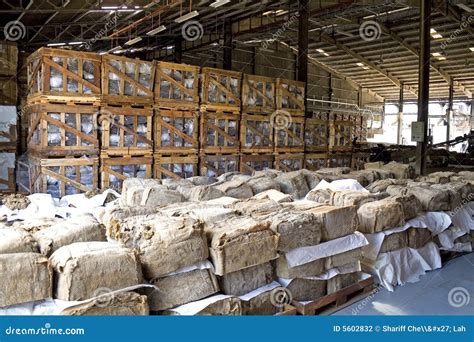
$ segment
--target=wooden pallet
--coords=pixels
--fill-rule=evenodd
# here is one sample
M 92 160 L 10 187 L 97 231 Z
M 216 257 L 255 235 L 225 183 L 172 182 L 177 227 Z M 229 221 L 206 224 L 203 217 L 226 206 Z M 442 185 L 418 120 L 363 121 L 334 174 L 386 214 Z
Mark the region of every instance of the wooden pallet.
M 274 154 L 246 154 L 242 153 L 240 156 L 240 172 L 251 175 L 256 171 L 261 171 L 267 169 L 272 169 L 274 164 Z
M 28 105 L 41 104 L 53 104 L 74 106 L 75 105 L 87 105 L 100 106 L 101 100 L 101 96 L 70 96 L 48 95 L 37 95 L 35 96 L 31 96 L 27 98 Z
M 160 62 L 156 62 L 156 71 L 154 93 L 155 91 L 155 103 L 160 106 L 169 105 L 175 108 L 189 107 L 197 109 L 199 102 L 199 72 L 200 68 L 196 66 L 158 61 Z
M 28 105 L 28 113 L 30 124 L 30 129 L 27 138 L 28 146 L 28 150 L 45 157 L 49 156 L 64 157 L 69 156 L 98 155 L 99 149 L 99 144 L 97 126 L 97 120 L 99 107 L 91 105 L 38 104 Z
M 16 151 L 17 147 L 17 126 L 15 125 L 3 126 L 1 122 L 0 123 L 0 152 L 5 151 L 11 152 L 12 151 Z
M 67 195 L 80 193 L 98 189 L 98 179 L 99 159 L 96 157 L 91 158 L 79 157 L 57 158 L 50 158 L 46 159 L 35 156 L 30 156 L 27 163 L 17 163 L 28 169 L 28 185 L 20 186 L 20 191 L 26 191 L 29 186 L 29 193 L 48 193 L 55 197 L 61 197 Z
M 0 193 L 8 193 L 15 192 L 16 186 L 15 175 L 15 171 L 16 157 L 15 152 L 0 152 Z
M 200 175 L 199 174 L 199 159 L 197 154 L 154 154 L 154 178 L 161 179 L 173 178 L 174 179 L 183 179 Z
M 344 288 L 336 292 L 322 297 L 316 300 L 304 304 L 294 300 L 292 304 L 296 309 L 298 314 L 308 316 L 316 315 L 322 312 L 328 313 L 328 309 L 334 312 L 339 310 L 346 306 L 348 302 L 354 302 L 362 299 L 370 295 L 374 289 L 374 282 L 372 277 L 369 277 L 354 284 Z
M 297 308 L 289 304 L 285 304 L 281 309 L 281 311 L 276 313 L 274 316 L 296 316 L 297 314 Z
M 240 112 L 236 111 L 226 111 L 222 110 L 210 111 L 200 112 L 200 148 L 201 153 L 238 153 L 240 149 L 239 131 L 240 117 Z
M 71 96 L 73 97 L 90 98 L 89 102 L 94 102 L 101 93 L 100 75 L 101 57 L 94 53 L 83 52 L 61 49 L 41 48 L 27 58 L 28 68 L 28 81 L 27 92 L 29 101 L 39 101 L 39 95 L 52 96 L 56 96 L 60 99 Z
M 241 151 L 247 153 L 272 153 L 274 149 L 273 136 L 273 125 L 271 121 L 271 117 L 268 115 L 250 115 L 244 114 L 241 116 L 240 127 L 240 133 Z
M 225 173 L 239 171 L 239 156 L 232 154 L 201 154 L 199 158 L 200 176 L 216 177 Z
M 370 162 L 370 158 L 371 154 L 367 152 L 354 152 L 353 154 L 352 152 L 351 164 L 351 168 L 354 170 L 363 170 L 364 168 L 365 163 L 366 163 Z
M 194 109 L 188 110 L 172 109 L 155 107 L 155 152 L 168 154 L 173 153 L 198 153 L 199 149 L 199 113 Z
M 258 114 L 270 114 L 274 112 L 276 108 L 276 103 L 275 99 L 276 91 L 276 79 L 268 77 L 245 74 L 243 75 L 242 90 L 242 107 L 244 112 Z
M 220 110 L 228 108 L 234 109 L 236 108 L 240 109 L 241 105 L 241 87 L 242 73 L 233 71 L 204 67 L 206 68 L 202 68 L 202 83 L 200 104 L 206 106 L 206 110 L 212 109 Z
M 305 121 L 304 139 L 305 143 L 305 151 L 310 152 L 325 152 L 328 150 L 329 134 L 329 128 L 328 121 L 324 120 L 311 118 L 307 118 Z
M 304 116 L 306 111 L 305 106 L 305 83 L 297 81 L 289 80 L 278 78 L 276 82 L 276 108 L 281 110 L 285 110 L 295 116 Z
M 111 156 L 101 154 L 100 160 L 101 162 L 101 186 L 103 190 L 110 188 L 121 191 L 123 181 L 128 178 L 152 178 L 153 159 L 153 155 L 150 154 L 138 156 L 127 155 L 119 156 Z
M 328 165 L 328 155 L 325 153 L 306 153 L 305 155 L 304 168 L 312 171 L 316 171 L 322 168 L 326 168 Z
M 153 110 L 151 106 L 145 105 L 112 105 L 104 104 L 101 108 L 98 121 L 101 128 L 102 140 L 101 152 L 110 156 L 133 155 L 140 155 L 152 153 L 153 149 L 153 137 L 152 133 L 153 123 Z
M 280 170 L 285 172 L 296 171 L 304 168 L 304 153 L 296 153 L 292 154 L 275 154 L 275 169 Z
M 328 167 L 334 168 L 335 167 L 351 167 L 352 163 L 352 154 L 350 153 L 328 153 Z
M 352 151 L 353 134 L 353 130 L 354 124 L 352 121 L 331 121 L 329 127 L 330 132 L 329 145 L 329 150 L 334 152 L 345 151 Z
M 119 104 L 125 103 L 134 105 L 141 104 L 147 104 L 152 105 L 154 101 L 154 92 L 153 92 L 155 72 L 155 63 L 146 61 L 119 56 L 106 54 L 102 56 L 102 100 L 110 104 L 114 103 Z
M 277 120 L 279 120 L 278 116 L 274 116 L 274 120 L 273 124 L 275 137 L 274 138 L 275 146 L 274 151 L 278 153 L 297 153 L 304 152 L 304 127 L 305 119 L 302 117 L 289 117 L 289 120 L 282 123 Z

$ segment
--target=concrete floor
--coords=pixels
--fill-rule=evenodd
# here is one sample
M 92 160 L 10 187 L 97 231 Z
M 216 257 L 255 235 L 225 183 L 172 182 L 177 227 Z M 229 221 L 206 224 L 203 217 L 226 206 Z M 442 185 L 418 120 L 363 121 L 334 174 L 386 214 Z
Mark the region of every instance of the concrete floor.
M 420 278 L 420 282 L 406 284 L 403 286 L 396 287 L 394 292 L 390 292 L 385 289 L 382 289 L 373 295 L 351 305 L 335 313 L 335 315 L 474 315 L 474 252 L 451 260 L 446 263 L 443 268 L 428 273 Z M 463 289 L 457 289 L 452 291 L 459 293 L 464 292 L 456 299 L 461 299 L 465 305 L 458 307 L 449 304 L 448 296 L 451 290 L 458 287 Z M 454 301 L 454 305 L 461 303 Z

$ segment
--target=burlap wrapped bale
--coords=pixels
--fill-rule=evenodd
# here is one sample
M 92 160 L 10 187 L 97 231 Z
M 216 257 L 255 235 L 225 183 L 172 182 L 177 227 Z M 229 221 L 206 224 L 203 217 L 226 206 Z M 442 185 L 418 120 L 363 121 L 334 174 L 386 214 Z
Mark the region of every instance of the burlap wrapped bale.
M 462 178 L 468 181 L 474 181 L 474 171 L 461 171 L 457 173 L 457 176 Z
M 273 215 L 274 214 L 282 209 L 283 209 L 283 205 L 277 202 L 267 198 L 259 199 L 252 198 L 249 199 L 239 200 L 235 202 L 230 205 L 225 206 L 226 208 L 230 208 L 239 212 L 245 215 L 249 215 L 261 218 L 263 216 Z
M 384 166 L 384 162 L 380 161 L 376 161 L 378 162 L 372 162 L 364 163 L 364 169 L 368 170 L 369 169 L 380 169 Z
M 306 212 L 311 214 L 318 218 L 322 223 L 321 230 L 321 242 L 328 241 L 354 233 L 358 228 L 358 223 L 357 210 L 355 206 L 344 206 L 338 207 L 322 205 L 322 206 L 309 209 Z
M 416 249 L 420 248 L 424 246 L 429 242 L 433 241 L 433 236 L 430 230 L 426 228 L 410 228 L 406 231 L 407 235 L 408 247 Z
M 283 174 L 283 172 L 279 170 L 270 169 L 266 169 L 266 170 L 255 171 L 252 176 L 254 178 L 264 177 L 267 178 L 275 178 L 282 174 Z
M 335 276 L 335 277 L 328 279 L 327 286 L 327 294 L 331 294 L 357 283 L 359 279 L 360 275 L 360 272 L 352 272 L 354 273 L 340 274 Z
M 202 186 L 209 185 L 213 184 L 217 182 L 217 178 L 213 177 L 201 176 L 194 176 L 186 179 L 191 182 L 196 186 Z
M 81 242 L 62 247 L 52 254 L 50 258 L 50 263 L 54 270 L 54 298 L 68 301 L 79 300 L 84 300 L 96 297 L 98 294 L 102 294 L 103 289 L 117 290 L 142 283 L 139 261 L 134 251 L 106 242 Z
M 207 242 L 203 232 L 203 223 L 188 216 L 184 217 L 171 217 L 158 214 L 147 216 L 135 216 L 126 220 L 121 223 L 121 232 L 118 239 L 121 243 L 128 247 L 137 249 L 140 255 L 144 275 L 146 279 L 152 279 L 175 271 L 184 267 L 193 265 L 208 258 L 208 253 Z
M 325 272 L 325 268 L 326 258 L 322 258 L 294 267 L 289 268 L 285 255 L 281 255 L 275 262 L 276 266 L 276 273 L 279 278 L 285 278 L 290 279 L 308 277 L 316 276 L 321 274 Z
M 307 278 L 296 278 L 291 280 L 291 281 L 286 287 L 292 295 L 293 300 L 300 301 L 313 301 L 319 299 L 327 294 L 327 280 L 322 280 Z
M 39 249 L 41 253 L 47 256 L 51 255 L 55 251 L 60 248 L 67 245 L 78 242 L 101 241 L 106 241 L 105 229 L 103 225 L 99 224 L 95 218 L 91 215 L 80 215 L 72 218 L 63 223 L 57 224 L 45 229 L 40 230 L 34 234 L 34 238 L 38 243 Z
M 131 206 L 152 206 L 157 207 L 185 201 L 182 194 L 175 190 L 169 190 L 163 186 L 155 186 L 151 187 L 133 187 L 128 189 L 124 205 Z
M 324 175 L 332 175 L 336 176 L 344 174 L 347 174 L 352 171 L 350 167 L 337 167 L 335 168 L 322 168 L 316 171 L 317 174 Z
M 262 192 L 253 196 L 252 198 L 257 200 L 262 199 L 267 199 L 272 200 L 278 203 L 280 203 L 293 202 L 293 198 L 292 196 L 287 194 L 283 194 L 282 192 L 274 190 L 268 190 L 263 192 Z
M 400 226 L 405 223 L 402 204 L 392 198 L 388 198 L 381 200 L 367 203 L 361 206 L 357 211 L 359 222 L 359 231 L 363 233 L 369 234 Z
M 449 192 L 450 210 L 455 210 L 453 209 L 460 207 L 463 203 L 461 202 L 469 201 L 474 198 L 474 184 L 467 182 L 449 182 L 451 183 L 440 184 L 436 184 L 432 185 L 432 188 L 441 190 L 442 191 L 446 191 Z
M 192 305 L 197 305 L 199 306 L 201 302 L 209 302 L 210 298 L 214 300 L 213 302 L 204 306 L 201 310 L 193 315 L 200 316 L 242 316 L 242 305 L 241 300 L 237 297 L 228 296 L 220 295 L 216 295 L 193 303 L 186 304 L 180 307 Z M 164 315 L 179 315 L 179 312 L 175 311 L 172 309 L 163 312 Z
M 136 216 L 141 216 L 155 214 L 158 212 L 159 208 L 155 207 L 133 207 L 127 206 L 123 207 L 113 206 L 106 209 L 102 217 L 102 223 L 106 228 L 106 233 L 108 237 L 113 239 L 117 239 L 121 230 L 121 223 L 125 220 L 131 217 Z
M 388 186 L 393 185 L 399 185 L 406 186 L 407 182 L 407 180 L 399 179 L 387 178 L 389 179 L 381 179 L 374 182 L 365 187 L 367 188 L 366 189 L 373 193 L 385 192 Z
M 438 189 L 431 186 L 411 186 L 407 187 L 395 186 L 389 186 L 386 191 L 391 195 L 401 195 L 412 194 L 417 197 L 420 202 L 422 206 L 423 211 L 447 211 L 451 209 L 451 206 L 453 194 L 451 190 L 445 189 Z
M 161 180 L 162 184 L 171 190 L 175 190 L 179 187 L 187 187 L 189 188 L 194 186 L 194 185 L 191 180 L 186 179 L 182 179 L 168 178 L 170 179 L 165 179 Z
M 38 251 L 37 244 L 35 240 L 32 235 L 25 231 L 21 229 L 17 228 L 0 228 L 0 254 L 19 253 L 35 253 Z
M 304 198 L 309 191 L 305 176 L 301 171 L 294 171 L 282 174 L 274 179 L 280 186 L 281 190 L 283 193 L 292 195 L 295 199 Z
M 130 188 L 137 187 L 145 188 L 146 187 L 160 186 L 161 185 L 161 181 L 156 179 L 152 179 L 132 178 L 128 178 L 123 181 L 122 186 L 122 195 L 121 199 L 122 203 L 126 203 L 124 202 L 127 197 L 127 193 Z
M 379 253 L 384 253 L 394 251 L 408 246 L 408 239 L 406 231 L 402 231 L 402 232 L 395 233 L 385 236 L 385 237 L 381 246 Z
M 378 173 L 374 170 L 361 170 L 357 171 L 352 171 L 349 173 L 342 176 L 341 178 L 350 179 L 354 179 L 358 181 L 364 187 L 375 181 L 380 179 L 380 174 Z
M 355 248 L 357 249 L 350 250 L 345 252 L 330 256 L 326 258 L 325 259 L 325 269 L 328 270 L 332 268 L 341 267 L 355 262 L 361 260 L 362 256 L 362 248 Z
M 308 170 L 306 169 L 302 169 L 301 171 L 303 174 L 306 180 L 309 190 L 314 189 L 319 183 L 322 179 L 321 174 L 320 176 L 317 172 Z
M 429 175 L 422 177 L 419 178 L 420 181 L 425 181 L 433 183 L 442 184 L 450 182 L 451 177 L 458 175 L 454 172 L 446 171 L 441 171 L 439 172 L 434 172 L 429 174 Z
M 214 294 L 219 291 L 219 286 L 216 278 L 211 269 L 195 269 L 188 272 L 176 273 L 163 277 L 153 279 L 150 283 L 156 286 L 159 289 L 146 290 L 149 300 L 150 310 L 155 311 L 165 310 L 205 298 Z
M 274 290 L 270 290 L 261 293 L 253 297 L 248 300 L 243 300 L 241 301 L 243 313 L 242 314 L 246 316 L 267 316 L 274 315 L 281 311 L 281 308 L 279 308 L 272 303 L 272 295 L 273 297 L 272 291 Z
M 24 230 L 30 233 L 34 233 L 38 231 L 49 227 L 56 224 L 67 221 L 62 218 L 42 218 L 40 219 L 30 218 L 24 221 L 14 221 L 11 226 L 12 228 L 16 228 Z
M 275 279 L 275 273 L 271 263 L 267 261 L 266 263 L 254 266 L 224 275 L 219 278 L 219 283 L 222 294 L 239 296 L 252 291 L 271 282 Z
M 411 194 L 408 194 L 404 196 L 393 196 L 387 197 L 400 203 L 402 206 L 403 215 L 406 221 L 407 221 L 418 216 L 421 211 L 422 213 L 422 207 L 421 203 L 415 195 Z
M 349 190 L 342 190 L 340 191 L 334 191 L 331 195 L 330 201 L 330 205 L 339 206 L 350 206 L 355 205 L 357 208 L 364 204 L 370 202 L 380 200 L 388 196 L 388 194 L 384 193 L 373 194 L 359 191 Z
M 306 195 L 305 200 L 313 201 L 316 202 L 329 205 L 331 202 L 331 198 L 334 191 L 330 189 L 313 189 Z
M 177 190 L 179 192 L 183 195 L 186 200 L 191 201 L 205 201 L 220 198 L 226 196 L 224 192 L 214 187 L 207 185 L 201 186 L 195 186 L 190 188 L 188 187 L 178 187 Z
M 395 162 L 391 162 L 383 166 L 382 169 L 392 172 L 397 179 L 403 179 L 414 178 L 416 174 L 413 166 L 408 164 L 403 164 Z
M 213 185 L 212 186 L 217 189 L 223 192 L 227 196 L 235 198 L 242 199 L 249 198 L 253 196 L 252 188 L 247 184 L 243 181 L 237 180 L 230 180 L 232 181 L 227 181 Z
M 51 268 L 46 257 L 40 254 L 34 253 L 14 253 L 10 254 L 0 254 L 0 307 L 4 307 L 12 305 L 36 301 L 46 299 L 52 297 L 52 280 L 53 276 Z
M 247 184 L 251 187 L 252 191 L 254 194 L 258 194 L 264 192 L 268 190 L 274 190 L 278 191 L 282 190 L 278 182 L 271 178 L 263 177 L 253 178 L 253 177 L 247 181 Z
M 149 315 L 149 309 L 147 297 L 134 292 L 123 292 L 120 293 L 102 297 L 66 308 L 61 313 L 61 315 L 70 316 L 145 316 Z

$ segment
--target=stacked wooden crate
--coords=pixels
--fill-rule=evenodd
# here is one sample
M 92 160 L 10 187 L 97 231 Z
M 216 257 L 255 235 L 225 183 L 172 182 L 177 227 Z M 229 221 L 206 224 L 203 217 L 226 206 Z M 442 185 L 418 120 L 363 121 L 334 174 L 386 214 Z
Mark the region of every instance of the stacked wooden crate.
M 329 142 L 329 128 L 328 113 L 320 113 L 314 114 L 313 112 L 312 116 L 305 119 L 305 168 L 309 170 L 315 171 L 321 168 L 327 167 Z
M 152 178 L 153 158 L 153 118 L 155 63 L 113 55 L 102 55 L 102 86 L 101 107 L 98 120 L 101 128 L 102 138 L 102 144 L 100 152 L 101 174 L 101 185 L 103 189 L 109 188 L 120 189 L 124 180 L 131 177 L 146 178 Z
M 336 112 L 332 112 L 329 117 L 329 143 L 328 166 L 331 167 L 351 167 L 352 163 L 352 157 L 354 133 L 355 116 L 353 115 Z
M 26 113 L 30 122 L 27 140 L 28 148 L 28 161 L 21 164 L 25 169 L 20 170 L 20 174 L 27 174 L 26 179 L 19 180 L 23 191 L 50 193 L 55 197 L 93 190 L 98 187 L 98 160 L 99 145 L 97 125 L 97 119 L 101 89 L 100 84 L 100 57 L 93 53 L 77 52 L 55 49 L 43 48 L 28 57 L 28 92 Z
M 200 175 L 217 176 L 226 172 L 239 171 L 239 166 L 240 138 L 239 133 L 241 114 L 241 89 L 242 75 L 240 72 L 230 71 L 212 68 L 203 68 L 202 71 L 200 118 Z
M 198 175 L 199 129 L 199 67 L 195 66 L 165 62 L 156 62 L 154 119 L 155 123 L 154 144 L 154 177 L 160 179 L 170 178 L 182 179 Z
M 275 168 L 285 171 L 290 171 L 302 169 L 304 165 L 305 139 L 304 135 L 305 117 L 305 83 L 297 81 L 283 79 L 279 78 L 276 82 L 276 110 L 272 115 L 272 122 L 274 130 L 274 142 Z
M 256 171 L 273 168 L 274 160 L 274 132 L 272 116 L 276 109 L 276 79 L 267 77 L 244 74 L 242 85 L 242 114 L 240 126 L 241 156 L 240 154 L 240 171 L 244 173 L 251 174 Z

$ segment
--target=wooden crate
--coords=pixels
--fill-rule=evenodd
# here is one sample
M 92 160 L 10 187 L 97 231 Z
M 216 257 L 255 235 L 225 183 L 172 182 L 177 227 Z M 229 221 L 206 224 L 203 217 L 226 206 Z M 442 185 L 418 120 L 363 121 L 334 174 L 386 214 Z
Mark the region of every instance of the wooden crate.
M 276 91 L 276 79 L 268 77 L 245 74 L 243 75 L 242 90 L 242 107 L 244 112 L 251 113 L 262 113 L 269 114 L 274 112 L 276 108 L 276 103 L 275 99 Z
M 305 145 L 305 151 L 310 152 L 324 152 L 328 150 L 329 125 L 327 120 L 323 120 L 310 118 L 307 118 L 305 121 L 304 137 Z
M 201 104 L 205 106 L 204 110 L 211 109 L 241 109 L 241 85 L 242 73 L 238 72 L 212 68 L 207 68 L 202 68 Z
M 217 110 L 215 111 L 205 111 L 200 113 L 200 145 L 201 153 L 238 153 L 240 149 L 239 133 L 240 117 L 240 112 L 236 111 Z
M 353 127 L 354 125 L 352 121 L 331 121 L 329 125 L 330 129 L 329 150 L 334 152 L 341 151 L 352 151 L 353 135 Z
M 28 150 L 42 156 L 70 156 L 97 155 L 99 151 L 99 144 L 97 128 L 97 119 L 99 107 L 91 105 L 38 104 L 28 105 L 28 112 L 30 123 L 30 130 L 27 138 L 28 144 Z
M 154 178 L 161 179 L 166 179 L 170 178 L 177 179 L 183 179 L 200 175 L 199 174 L 198 166 L 199 162 L 198 154 L 154 154 Z
M 126 104 L 120 105 L 112 105 L 105 104 L 101 108 L 98 120 L 101 127 L 102 139 L 101 153 L 111 156 L 151 154 L 153 150 L 153 137 L 152 133 L 153 123 L 153 110 L 152 106 L 144 105 L 130 105 Z
M 153 159 L 153 155 L 131 156 L 133 155 L 113 156 L 109 156 L 101 154 L 101 186 L 103 190 L 111 188 L 121 192 L 123 181 L 128 178 L 152 178 Z
M 146 61 L 119 56 L 106 54 L 102 56 L 102 99 L 109 103 L 146 104 L 153 104 L 154 100 L 154 95 L 153 91 L 155 72 L 155 63 Z
M 274 149 L 273 136 L 273 125 L 271 121 L 271 117 L 268 115 L 251 115 L 243 114 L 240 123 L 240 133 L 241 151 L 247 153 L 272 153 Z
M 18 56 L 18 50 L 17 43 L 6 40 L 0 42 L 0 76 L 14 76 L 17 74 Z
M 16 106 L 18 98 L 17 81 L 15 77 L 9 77 L 11 76 L 4 77 L 0 76 L 0 105 L 11 105 Z
M 305 83 L 297 81 L 289 80 L 278 78 L 276 82 L 276 108 L 279 109 L 284 110 L 296 116 L 305 116 Z
M 355 170 L 363 170 L 364 168 L 365 163 L 366 163 L 370 162 L 370 158 L 371 154 L 367 152 L 356 152 L 352 154 L 351 163 L 351 168 Z
M 288 121 L 279 122 L 278 115 L 273 118 L 274 135 L 275 147 L 274 151 L 280 153 L 280 152 L 289 153 L 296 152 L 294 153 L 304 152 L 304 127 L 305 119 L 302 117 L 289 117 Z
M 352 161 L 352 154 L 350 153 L 329 153 L 328 156 L 328 167 L 334 168 L 335 167 L 351 167 Z
M 267 169 L 272 169 L 274 164 L 274 155 L 270 154 L 240 154 L 240 172 L 251 175 L 256 171 L 261 171 Z
M 209 155 L 205 154 L 201 154 L 199 158 L 200 166 L 200 176 L 216 177 L 221 175 L 227 172 L 232 172 L 239 171 L 239 156 L 232 154 L 213 154 Z
M 293 154 L 275 154 L 275 169 L 280 170 L 285 172 L 296 171 L 304 168 L 304 153 L 297 153 Z
M 156 71 L 154 93 L 155 91 L 155 103 L 161 106 L 169 105 L 173 108 L 192 108 L 197 109 L 199 102 L 199 72 L 200 68 L 196 66 L 181 64 L 159 61 L 161 62 L 156 62 Z
M 183 109 L 172 109 L 155 107 L 155 153 L 198 153 L 199 149 L 199 113 L 193 109 L 181 110 Z
M 16 151 L 17 147 L 17 126 L 18 114 L 17 110 L 15 106 L 2 106 L 0 109 L 0 151 Z
M 34 156 L 30 156 L 26 165 L 29 175 L 28 177 L 29 193 L 48 193 L 57 199 L 66 195 L 76 194 L 98 189 L 98 180 L 99 160 L 97 157 L 91 158 L 82 157 L 54 158 L 41 158 Z M 25 191 L 28 186 L 23 186 L 19 189 Z
M 100 78 L 100 69 L 101 61 L 100 56 L 94 53 L 82 52 L 61 49 L 41 48 L 28 57 L 28 86 L 27 90 L 29 102 L 59 101 L 64 102 L 74 98 L 75 101 L 84 102 L 97 102 L 100 98 L 101 91 Z
M 15 152 L 0 152 L 0 193 L 10 193 L 15 192 L 16 187 L 15 174 L 16 156 Z
M 328 165 L 328 155 L 325 153 L 306 153 L 305 155 L 305 159 L 304 168 L 312 171 L 316 171 L 322 168 L 326 168 Z

